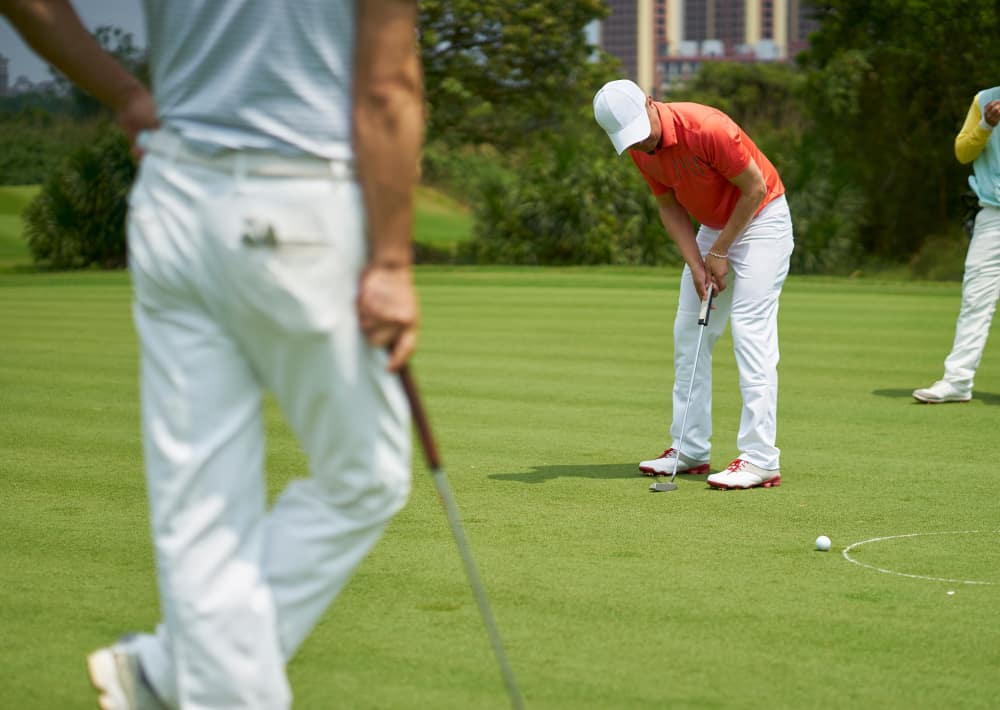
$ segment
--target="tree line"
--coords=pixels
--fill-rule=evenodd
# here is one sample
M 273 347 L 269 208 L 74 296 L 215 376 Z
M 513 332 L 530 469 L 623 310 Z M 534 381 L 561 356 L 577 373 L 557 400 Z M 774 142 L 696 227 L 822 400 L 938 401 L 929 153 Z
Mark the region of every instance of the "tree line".
M 740 123 L 776 165 L 786 185 L 796 233 L 792 269 L 799 273 L 844 273 L 871 266 L 909 266 L 918 277 L 957 278 L 967 240 L 963 226 L 971 211 L 966 179 L 971 168 L 957 164 L 952 144 L 976 91 L 1000 83 L 993 66 L 1000 53 L 1000 8 L 994 0 L 955 0 L 944 4 L 919 0 L 817 0 L 809 4 L 820 26 L 795 64 L 706 63 L 690 83 L 654 95 L 659 100 L 692 100 L 719 107 Z M 587 44 L 584 27 L 608 13 L 602 0 L 421 0 L 420 43 L 425 73 L 428 125 L 423 167 L 425 180 L 469 202 L 475 216 L 475 237 L 455 258 L 471 262 L 538 264 L 678 264 L 679 257 L 660 227 L 653 201 L 629 158 L 616 156 L 591 115 L 591 97 L 604 81 L 623 75 L 618 62 Z M 140 56 L 130 39 L 105 28 L 102 41 L 130 62 Z M 8 129 L 20 116 L 0 108 L 0 157 L 16 139 Z M 127 170 L 90 171 L 100 179 L 127 179 Z M 0 182 L 12 182 L 10 159 L 0 158 Z M 36 117 L 19 131 L 50 135 L 39 127 Z M 77 117 L 94 107 L 75 97 Z M 82 150 L 97 145 L 90 134 Z M 121 186 L 109 186 L 110 193 L 122 195 Z

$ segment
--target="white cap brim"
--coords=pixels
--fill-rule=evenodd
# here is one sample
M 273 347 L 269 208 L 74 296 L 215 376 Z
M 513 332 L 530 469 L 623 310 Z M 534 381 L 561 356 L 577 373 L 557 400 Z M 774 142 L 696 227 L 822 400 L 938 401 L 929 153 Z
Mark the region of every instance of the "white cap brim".
M 651 125 L 647 114 L 644 110 L 634 120 L 617 132 L 612 134 L 608 134 L 618 155 L 620 155 L 631 146 L 648 138 L 651 133 Z

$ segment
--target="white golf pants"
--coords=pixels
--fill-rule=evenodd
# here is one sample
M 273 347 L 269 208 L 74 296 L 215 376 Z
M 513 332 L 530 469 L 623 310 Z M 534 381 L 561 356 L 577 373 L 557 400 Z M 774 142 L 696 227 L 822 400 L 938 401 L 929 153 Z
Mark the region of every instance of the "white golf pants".
M 315 160 L 243 155 L 200 160 L 167 134 L 156 134 L 131 196 L 128 229 L 130 267 L 135 288 L 134 317 L 141 345 L 142 426 L 152 529 L 163 619 L 156 632 L 133 641 L 151 685 L 169 705 L 187 710 L 280 710 L 292 704 L 284 667 L 408 497 L 410 482 L 409 414 L 399 380 L 386 371 L 387 354 L 368 346 L 359 330 L 354 301 L 367 252 L 360 190 L 346 165 Z M 269 390 L 308 457 L 308 475 L 293 481 L 269 509 L 264 474 L 265 444 L 261 394 Z
M 729 249 L 729 276 L 726 289 L 715 298 L 708 326 L 698 326 L 699 299 L 688 266 L 684 267 L 674 328 L 674 363 L 673 412 L 670 433 L 673 447 L 682 450 L 685 456 L 698 461 L 708 461 L 710 457 L 712 429 L 712 352 L 716 342 L 730 320 L 742 402 L 742 410 L 736 444 L 741 458 L 764 469 L 779 469 L 779 450 L 776 446 L 778 337 L 777 320 L 779 296 L 788 271 L 793 245 L 793 230 L 786 200 L 783 196 L 768 204 L 751 222 Z M 703 257 L 716 240 L 719 231 L 702 226 L 696 236 Z M 697 368 L 693 364 L 701 330 L 704 334 Z M 683 447 L 680 438 L 686 407 L 687 416 Z M 687 398 L 694 369 L 694 383 L 689 402 Z
M 962 293 L 962 301 L 952 349 L 945 361 L 944 379 L 963 392 L 971 393 L 975 374 L 984 351 L 997 301 L 1000 296 L 1000 208 L 983 206 L 976 216 L 973 234 L 966 257 Z

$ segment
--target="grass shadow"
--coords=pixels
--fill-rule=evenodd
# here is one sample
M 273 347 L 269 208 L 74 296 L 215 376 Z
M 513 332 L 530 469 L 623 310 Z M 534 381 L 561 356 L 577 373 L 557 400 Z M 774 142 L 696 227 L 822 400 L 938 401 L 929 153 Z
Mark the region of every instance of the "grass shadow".
M 635 462 L 617 464 L 596 464 L 552 465 L 532 466 L 530 471 L 511 473 L 489 474 L 490 479 L 505 481 L 513 481 L 531 484 L 537 484 L 563 477 L 593 479 L 631 479 L 650 482 L 657 479 L 650 477 L 640 476 Z M 675 482 L 680 483 L 684 481 L 696 481 L 704 483 L 705 476 L 678 476 Z
M 871 391 L 873 395 L 883 397 L 909 400 L 916 404 L 922 404 L 913 399 L 911 389 L 879 389 Z M 973 391 L 973 401 L 980 401 L 987 405 L 995 406 L 1000 405 L 1000 394 L 987 392 Z

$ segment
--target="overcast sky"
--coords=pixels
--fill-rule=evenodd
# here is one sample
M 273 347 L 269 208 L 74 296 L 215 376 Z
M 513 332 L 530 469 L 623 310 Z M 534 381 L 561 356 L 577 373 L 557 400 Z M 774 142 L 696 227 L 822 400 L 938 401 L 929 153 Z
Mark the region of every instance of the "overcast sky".
M 133 35 L 134 43 L 140 47 L 145 47 L 146 43 L 141 0 L 71 0 L 85 26 L 92 31 L 102 25 L 110 25 L 119 27 Z M 50 76 L 45 63 L 39 59 L 24 43 L 5 18 L 0 17 L 0 53 L 9 59 L 9 81 L 12 85 L 19 76 L 25 75 L 33 82 L 48 80 Z

